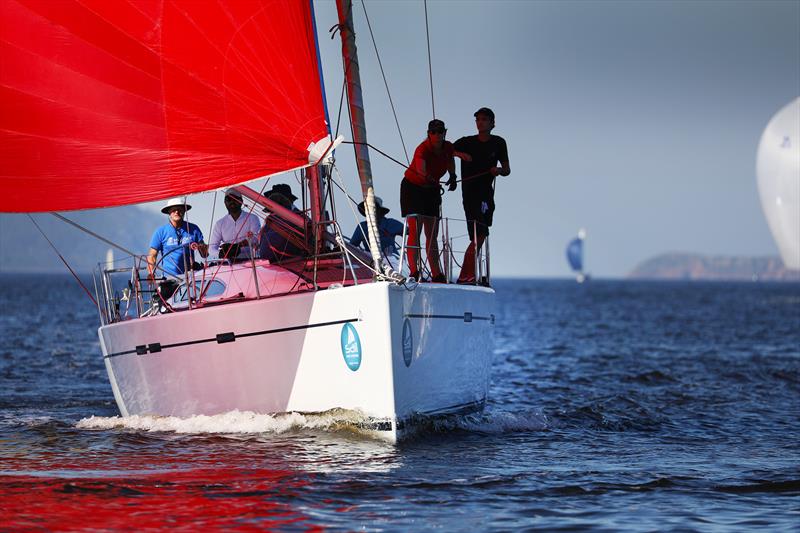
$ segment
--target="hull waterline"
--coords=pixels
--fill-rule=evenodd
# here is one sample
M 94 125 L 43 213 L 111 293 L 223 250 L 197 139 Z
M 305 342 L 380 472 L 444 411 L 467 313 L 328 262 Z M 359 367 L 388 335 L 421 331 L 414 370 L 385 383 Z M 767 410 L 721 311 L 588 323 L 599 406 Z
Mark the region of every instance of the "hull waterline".
M 318 413 L 338 409 L 357 411 L 364 416 L 363 428 L 392 443 L 412 432 L 416 420 L 481 410 L 487 397 L 493 346 L 494 314 L 494 290 L 485 287 L 430 284 L 419 284 L 412 290 L 386 281 L 214 306 L 111 324 L 98 329 L 105 362 L 119 410 L 124 415 L 178 416 L 213 415 L 235 410 L 262 413 Z

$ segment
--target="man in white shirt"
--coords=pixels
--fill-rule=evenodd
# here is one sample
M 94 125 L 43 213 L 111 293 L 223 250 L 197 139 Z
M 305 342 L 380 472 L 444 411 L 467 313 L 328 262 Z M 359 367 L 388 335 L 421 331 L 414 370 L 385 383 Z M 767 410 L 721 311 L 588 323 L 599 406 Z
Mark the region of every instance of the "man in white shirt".
M 233 189 L 227 189 L 225 193 L 224 201 L 228 214 L 216 222 L 213 228 L 210 243 L 211 253 L 218 255 L 220 259 L 239 260 L 251 259 L 250 247 L 250 243 L 257 239 L 260 228 L 260 222 L 257 216 L 242 211 L 242 194 Z

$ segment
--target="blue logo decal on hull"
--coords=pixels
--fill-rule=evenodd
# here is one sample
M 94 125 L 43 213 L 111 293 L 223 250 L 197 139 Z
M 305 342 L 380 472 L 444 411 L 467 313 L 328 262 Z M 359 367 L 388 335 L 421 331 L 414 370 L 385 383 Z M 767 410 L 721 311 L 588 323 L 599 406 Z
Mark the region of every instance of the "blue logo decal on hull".
M 359 336 L 354 326 L 349 323 L 345 323 L 342 328 L 341 333 L 341 347 L 343 356 L 346 364 L 350 370 L 355 371 L 360 367 L 362 356 L 362 350 Z
M 411 324 L 408 318 L 406 318 L 403 325 L 402 340 L 402 352 L 405 365 L 409 368 L 412 361 L 413 351 L 413 337 L 411 328 Z

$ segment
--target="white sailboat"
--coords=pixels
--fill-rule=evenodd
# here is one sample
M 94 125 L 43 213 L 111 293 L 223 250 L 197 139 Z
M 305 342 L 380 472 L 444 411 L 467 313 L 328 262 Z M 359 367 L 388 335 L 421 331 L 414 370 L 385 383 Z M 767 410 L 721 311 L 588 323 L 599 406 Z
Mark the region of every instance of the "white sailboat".
M 786 269 L 800 270 L 800 96 L 778 111 L 770 120 L 762 134 L 758 147 L 756 163 L 757 182 L 763 210 Z
M 307 2 L 169 2 L 161 12 L 134 13 L 98 5 L 90 10 L 81 4 L 32 6 L 8 0 L 1 9 L 10 27 L 2 81 L 19 105 L 52 116 L 49 124 L 5 123 L 4 144 L 4 211 L 52 211 L 122 205 L 235 186 L 252 206 L 264 207 L 288 223 L 283 227 L 308 250 L 305 256 L 279 264 L 257 258 L 241 263 L 206 263 L 202 270 L 186 272 L 173 295 L 163 300 L 147 281 L 144 257 L 132 256 L 128 265 L 101 269 L 94 280 L 101 323 L 98 333 L 105 365 L 121 415 L 210 416 L 234 410 L 262 413 L 319 413 L 341 408 L 361 412 L 364 428 L 392 442 L 409 433 L 418 418 L 480 411 L 486 402 L 493 348 L 494 289 L 476 285 L 416 283 L 384 266 L 378 252 L 373 185 L 370 173 L 349 0 L 337 1 L 357 159 L 368 220 L 371 257 L 348 247 L 336 220 L 329 168 L 333 143 L 327 127 L 312 8 Z M 305 210 L 298 214 L 279 206 L 242 182 L 303 168 Z M 478 269 L 488 276 L 488 257 L 477 257 Z M 111 138 L 97 139 L 98 127 Z M 114 126 L 128 129 L 116 138 Z M 87 84 L 96 92 L 74 90 Z M 442 246 L 452 256 L 451 241 Z

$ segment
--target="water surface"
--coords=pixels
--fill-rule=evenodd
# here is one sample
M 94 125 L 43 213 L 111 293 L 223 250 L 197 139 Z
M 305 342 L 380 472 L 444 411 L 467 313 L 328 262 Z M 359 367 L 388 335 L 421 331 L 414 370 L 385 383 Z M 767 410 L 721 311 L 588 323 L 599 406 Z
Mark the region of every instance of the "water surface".
M 119 418 L 103 365 L 96 334 L 97 314 L 81 289 L 69 277 L 2 275 L 0 279 L 0 332 L 4 341 L 0 353 L 0 508 L 4 528 L 25 529 L 164 527 L 192 530 L 202 527 L 249 529 L 426 530 L 594 529 L 600 531 L 797 529 L 800 502 L 800 285 L 594 281 L 581 286 L 567 281 L 497 281 L 497 333 L 489 405 L 484 413 L 428 428 L 418 438 L 397 447 L 363 437 L 344 414 L 318 417 L 258 415 L 239 413 L 189 419 Z

